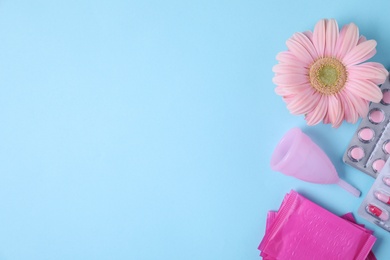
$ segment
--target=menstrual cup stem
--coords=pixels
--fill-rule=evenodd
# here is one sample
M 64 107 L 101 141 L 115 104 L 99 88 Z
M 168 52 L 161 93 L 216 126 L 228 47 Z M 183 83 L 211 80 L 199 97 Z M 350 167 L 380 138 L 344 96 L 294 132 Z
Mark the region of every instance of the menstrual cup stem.
M 344 189 L 352 194 L 357 197 L 360 197 L 361 192 L 354 187 L 348 183 L 341 179 L 339 179 L 339 181 L 335 184 L 337 184 Z

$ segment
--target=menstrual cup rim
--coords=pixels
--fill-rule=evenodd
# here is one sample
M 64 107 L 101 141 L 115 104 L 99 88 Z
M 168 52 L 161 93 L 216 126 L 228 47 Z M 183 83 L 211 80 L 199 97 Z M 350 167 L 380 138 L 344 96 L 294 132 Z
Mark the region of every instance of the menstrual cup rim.
M 294 127 L 284 134 L 280 141 L 278 143 L 274 150 L 274 151 L 271 157 L 271 169 L 276 171 L 280 171 L 283 172 L 282 170 L 287 163 L 292 154 L 298 149 L 298 145 L 300 140 L 302 137 L 302 132 L 300 128 L 296 127 Z M 283 157 L 279 160 L 277 160 L 276 156 L 278 155 L 277 151 L 279 151 L 284 143 L 289 138 L 294 138 L 292 141 L 291 145 L 288 150 Z

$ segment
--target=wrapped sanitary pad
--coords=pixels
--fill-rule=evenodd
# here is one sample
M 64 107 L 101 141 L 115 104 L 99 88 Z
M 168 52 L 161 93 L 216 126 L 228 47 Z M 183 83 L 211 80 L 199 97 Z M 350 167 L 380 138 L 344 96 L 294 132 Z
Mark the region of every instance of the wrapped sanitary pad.
M 261 252 L 262 259 L 287 259 L 291 260 L 332 259 L 352 259 L 356 260 L 375 259 L 374 255 L 369 253 L 376 239 L 372 234 L 372 232 L 357 224 L 353 223 L 353 218 L 350 214 L 345 215 L 341 218 L 326 210 L 292 190 L 291 192 L 286 195 L 278 212 L 269 211 L 268 215 L 265 235 L 258 248 Z

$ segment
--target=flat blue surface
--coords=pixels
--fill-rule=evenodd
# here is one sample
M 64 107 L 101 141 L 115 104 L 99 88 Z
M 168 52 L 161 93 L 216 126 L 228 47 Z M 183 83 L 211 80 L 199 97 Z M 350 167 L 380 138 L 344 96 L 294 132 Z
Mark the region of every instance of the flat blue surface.
M 311 30 L 320 18 L 336 18 L 340 26 L 355 21 L 363 35 L 378 42 L 377 55 L 372 59 L 390 67 L 389 1 L 301 1 L 166 1 L 2 0 L 0 6 L 0 259 L 57 259 L 259 259 L 257 247 L 263 235 L 267 211 L 278 208 L 284 195 L 291 189 L 295 189 L 322 206 L 337 214 L 356 211 L 363 197 L 357 199 L 335 185 L 324 186 L 305 183 L 272 171 L 269 164 L 272 151 L 285 132 L 295 126 L 300 127 L 328 153 L 342 177 L 366 194 L 373 182 L 370 177 L 342 163 L 341 158 L 357 126 L 345 123 L 337 130 L 325 124 L 307 128 L 303 117 L 290 115 L 281 99 L 274 92 L 272 67 L 277 53 L 286 49 L 285 42 L 295 31 Z M 378 238 L 374 251 L 379 259 L 390 259 L 390 234 L 368 223 Z

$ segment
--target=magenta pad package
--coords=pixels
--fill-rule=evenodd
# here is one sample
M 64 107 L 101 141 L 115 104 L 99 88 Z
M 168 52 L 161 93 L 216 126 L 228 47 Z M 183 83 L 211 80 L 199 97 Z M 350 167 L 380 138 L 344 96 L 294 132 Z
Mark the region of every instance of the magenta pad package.
M 386 163 L 380 172 L 371 188 L 360 206 L 358 210 L 358 214 L 362 217 L 390 232 L 390 159 Z
M 363 227 L 341 218 L 331 213 L 292 190 L 289 194 L 286 195 L 278 212 L 269 212 L 265 236 L 259 246 L 263 259 L 288 259 L 292 260 L 331 259 L 353 259 L 357 260 L 362 259 L 366 259 L 376 239 L 371 232 Z
M 343 157 L 343 161 L 348 164 L 366 173 L 375 178 L 378 174 L 388 158 L 390 153 L 390 83 L 388 77 L 381 86 L 383 97 L 380 103 L 371 103 L 369 107 L 368 117 L 362 119 L 362 120 L 347 149 Z

